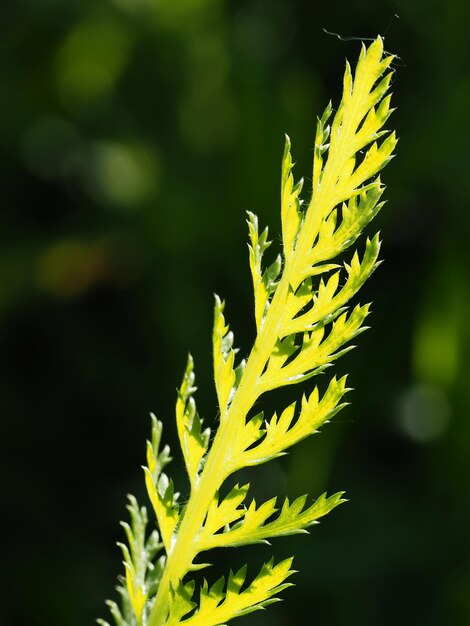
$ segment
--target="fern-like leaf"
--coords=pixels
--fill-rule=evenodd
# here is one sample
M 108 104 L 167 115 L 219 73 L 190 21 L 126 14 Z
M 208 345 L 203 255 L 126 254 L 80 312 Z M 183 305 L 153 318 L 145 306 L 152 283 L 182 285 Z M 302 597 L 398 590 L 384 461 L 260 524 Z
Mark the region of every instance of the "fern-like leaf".
M 246 566 L 234 574 L 230 572 L 226 585 L 223 576 L 209 588 L 206 580 L 200 590 L 199 607 L 195 613 L 186 619 L 181 619 L 194 608 L 195 603 L 191 601 L 193 587 L 181 585 L 172 595 L 174 608 L 170 613 L 166 626 L 176 626 L 181 623 L 187 626 L 221 626 L 232 619 L 263 608 L 279 599 L 275 596 L 291 584 L 285 582 L 293 572 L 290 568 L 293 559 L 288 559 L 275 565 L 272 561 L 265 564 L 258 575 L 249 586 L 242 590 L 246 577 Z M 179 598 L 185 598 L 184 605 Z
M 193 395 L 196 390 L 194 386 L 195 377 L 194 374 L 194 363 L 191 355 L 189 355 L 183 381 L 178 392 L 176 407 L 176 415 L 178 434 L 190 481 L 193 487 L 196 483 L 198 478 L 201 465 L 208 446 L 210 435 L 210 428 L 202 429 L 202 420 L 197 413 L 196 406 Z
M 147 467 L 144 467 L 145 475 L 145 481 L 149 498 L 152 504 L 158 523 L 166 551 L 170 550 L 174 530 L 179 520 L 179 506 L 177 502 L 179 494 L 175 494 L 172 480 L 161 470 L 170 462 L 169 449 L 167 446 L 159 453 L 159 446 L 162 429 L 162 424 L 152 414 L 152 440 L 147 442 Z
M 268 419 L 252 408 L 264 393 L 303 382 L 325 371 L 354 346 L 350 342 L 364 331 L 370 305 L 350 304 L 378 264 L 380 245 L 378 234 L 366 239 L 364 248 L 347 252 L 381 208 L 383 189 L 378 173 L 391 160 L 397 138 L 383 128 L 391 113 L 389 87 L 392 75 L 388 70 L 393 57 L 384 54 L 380 36 L 367 48 L 363 45 L 354 74 L 347 63 L 343 83 L 343 97 L 335 114 L 331 102 L 318 121 L 314 149 L 311 199 L 306 207 L 301 201 L 302 181 L 294 181 L 290 139 L 286 137 L 281 176 L 282 253 L 266 268 L 262 257 L 270 245 L 267 228 L 260 231 L 256 215 L 248 213 L 249 258 L 254 294 L 256 337 L 248 358 L 237 361 L 234 337 L 225 319 L 223 300 L 215 298 L 213 337 L 213 364 L 220 419 L 212 444 L 195 407 L 194 363 L 190 356 L 176 402 L 177 429 L 190 484 L 189 500 L 181 508 L 171 480 L 163 471 L 170 460 L 168 447 L 160 448 L 162 424 L 152 415 L 152 436 L 147 448 L 146 484 L 166 555 L 156 558 L 161 546 L 155 533 L 146 538 L 147 513 L 130 500 L 131 525 L 124 525 L 129 547 L 122 545 L 126 577 L 119 589 L 122 599 L 122 610 L 115 602 L 108 603 L 116 626 L 218 626 L 276 600 L 292 572 L 290 559 L 274 565 L 270 560 L 252 582 L 246 585 L 246 567 L 210 585 L 205 580 L 198 592 L 190 572 L 208 565 L 197 560 L 208 549 L 267 542 L 274 537 L 301 533 L 344 501 L 342 492 L 327 497 L 325 493 L 309 506 L 306 495 L 276 507 L 276 497 L 258 505 L 253 499 L 248 500 L 249 485 L 235 485 L 223 498 L 220 490 L 226 479 L 239 469 L 264 463 L 287 452 L 289 448 L 315 432 L 345 406 L 346 378 L 333 376 L 322 395 L 317 387 Z

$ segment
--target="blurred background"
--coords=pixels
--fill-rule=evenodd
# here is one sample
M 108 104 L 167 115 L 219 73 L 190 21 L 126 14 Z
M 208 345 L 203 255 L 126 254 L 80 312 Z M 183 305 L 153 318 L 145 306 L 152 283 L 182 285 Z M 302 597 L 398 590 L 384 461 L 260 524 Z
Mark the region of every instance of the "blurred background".
M 360 337 L 359 347 L 336 364 L 339 375 L 350 371 L 351 405 L 318 435 L 302 443 L 280 462 L 258 468 L 253 477 L 257 496 L 347 491 L 349 500 L 306 536 L 275 541 L 272 551 L 278 558 L 295 553 L 296 586 L 284 593 L 284 602 L 238 621 L 247 625 L 389 626 L 393 625 L 462 626 L 470 625 L 470 391 L 469 272 L 470 4 L 464 0 L 416 2 L 393 0 L 334 3 L 289 0 L 16 0 L 0 5 L 0 300 L 2 512 L 3 523 L 0 622 L 4 626 L 82 626 L 107 613 L 104 598 L 115 597 L 114 584 L 122 568 L 116 542 L 124 538 L 117 521 L 125 517 L 126 493 L 133 492 L 145 503 L 141 469 L 151 410 L 165 423 L 164 437 L 177 459 L 170 468 L 184 498 L 188 492 L 176 443 L 174 403 L 189 349 L 196 361 L 198 411 L 212 424 L 215 416 L 210 347 L 214 291 L 227 299 L 226 312 L 242 354 L 248 351 L 255 332 L 246 243 L 245 210 L 255 211 L 279 244 L 279 184 L 284 131 L 292 137 L 296 177 L 310 177 L 315 120 L 331 98 L 338 105 L 345 56 L 354 62 L 360 47 L 359 41 L 341 41 L 321 29 L 362 38 L 385 34 L 386 49 L 397 54 L 392 125 L 401 137 L 397 156 L 383 174 L 388 202 L 369 232 L 382 231 L 384 263 L 362 291 L 361 302 L 373 300 L 372 329 Z M 269 547 L 214 556 L 224 566 L 209 579 L 248 559 L 253 573 L 272 554 Z

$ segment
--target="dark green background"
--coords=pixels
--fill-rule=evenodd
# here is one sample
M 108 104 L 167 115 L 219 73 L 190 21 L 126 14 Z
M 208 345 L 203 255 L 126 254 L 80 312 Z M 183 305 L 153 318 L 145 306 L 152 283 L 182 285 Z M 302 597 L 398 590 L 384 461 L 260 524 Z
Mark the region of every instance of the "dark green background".
M 240 624 L 344 626 L 470 625 L 469 569 L 470 363 L 469 307 L 470 233 L 470 3 L 463 1 L 314 2 L 310 0 L 30 0 L 0 4 L 0 240 L 0 302 L 2 510 L 0 624 L 7 626 L 82 626 L 107 613 L 102 601 L 111 595 L 121 564 L 115 542 L 121 540 L 126 492 L 143 496 L 144 442 L 149 430 L 148 411 L 153 410 L 165 424 L 164 436 L 178 458 L 171 469 L 185 498 L 187 490 L 175 441 L 174 400 L 189 349 L 196 360 L 199 411 L 212 423 L 216 405 L 209 362 L 213 292 L 227 298 L 226 311 L 243 354 L 249 349 L 254 330 L 246 241 L 245 210 L 254 210 L 279 242 L 279 177 L 284 131 L 292 137 L 297 177 L 310 175 L 315 119 L 331 96 L 337 105 L 345 57 L 356 59 L 360 45 L 323 34 L 322 28 L 364 38 L 386 33 L 386 49 L 399 55 L 393 89 L 397 111 L 390 122 L 400 136 L 398 155 L 383 174 L 388 202 L 372 229 L 382 230 L 384 263 L 362 291 L 361 302 L 373 300 L 372 329 L 359 339 L 359 348 L 336 364 L 337 373 L 350 372 L 351 405 L 317 436 L 300 444 L 284 461 L 259 468 L 253 475 L 257 495 L 346 490 L 351 502 L 339 508 L 309 535 L 273 542 L 277 558 L 295 553 L 296 587 L 284 593 L 284 603 L 240 620 Z M 252 574 L 272 552 L 269 548 L 214 555 L 225 573 L 230 565 L 249 559 Z

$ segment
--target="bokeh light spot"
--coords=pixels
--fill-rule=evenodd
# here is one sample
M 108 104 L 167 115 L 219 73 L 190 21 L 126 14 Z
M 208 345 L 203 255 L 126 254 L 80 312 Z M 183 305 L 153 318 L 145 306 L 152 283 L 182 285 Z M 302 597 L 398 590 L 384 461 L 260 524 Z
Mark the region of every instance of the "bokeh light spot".
M 76 239 L 67 239 L 53 244 L 44 251 L 37 261 L 36 273 L 38 286 L 41 291 L 60 297 L 76 297 L 87 291 L 95 284 L 103 279 L 108 273 L 108 252 L 105 245 L 89 244 Z
M 159 163 L 154 153 L 140 145 L 128 145 L 116 142 L 98 142 L 93 145 L 87 174 L 90 194 L 99 202 L 109 204 L 116 208 L 130 209 L 135 208 L 155 192 L 158 179 Z
M 93 103 L 106 95 L 112 90 L 122 71 L 129 57 L 131 42 L 129 32 L 116 24 L 92 22 L 87 24 L 81 24 L 68 36 L 58 52 L 57 59 L 57 84 L 65 107 L 75 108 Z
M 407 390 L 398 400 L 398 420 L 401 430 L 411 439 L 420 443 L 430 443 L 440 438 L 444 433 L 448 425 L 451 413 L 450 406 L 447 397 L 439 388 L 421 385 L 416 385 Z
M 438 316 L 432 311 L 426 311 L 428 317 L 422 321 L 415 334 L 413 358 L 415 372 L 420 379 L 435 383 L 451 384 L 455 377 L 457 371 L 459 359 L 459 352 L 458 335 L 450 317 Z

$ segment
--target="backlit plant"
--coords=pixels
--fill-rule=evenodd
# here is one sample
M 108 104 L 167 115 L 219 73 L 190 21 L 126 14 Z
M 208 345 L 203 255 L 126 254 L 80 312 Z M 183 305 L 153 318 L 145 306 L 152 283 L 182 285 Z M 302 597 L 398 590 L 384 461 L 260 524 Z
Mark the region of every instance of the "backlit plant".
M 383 187 L 377 173 L 390 161 L 396 144 L 395 135 L 382 128 L 392 111 L 388 91 L 393 73 L 388 70 L 393 57 L 385 54 L 380 36 L 367 48 L 363 45 L 354 74 L 346 63 L 342 100 L 335 114 L 330 103 L 317 124 L 314 153 L 311 198 L 306 206 L 300 198 L 302 181 L 294 182 L 289 138 L 285 141 L 281 180 L 282 252 L 271 266 L 263 268 L 263 254 L 270 244 L 267 229 L 260 232 L 256 216 L 248 213 L 249 258 L 254 290 L 254 307 L 257 332 L 249 358 L 237 361 L 233 335 L 224 317 L 224 303 L 216 296 L 213 335 L 213 362 L 220 420 L 213 438 L 196 411 L 193 361 L 190 356 L 176 402 L 177 429 L 190 484 L 190 495 L 184 506 L 179 504 L 173 483 L 164 470 L 170 459 L 168 446 L 159 449 L 163 425 L 152 415 L 152 435 L 147 447 L 146 486 L 159 529 L 148 532 L 147 510 L 130 497 L 130 523 L 123 523 L 128 545 L 121 545 L 126 573 L 119 588 L 122 604 L 108 603 L 117 626 L 217 626 L 271 603 L 290 582 L 292 559 L 264 564 L 257 576 L 247 578 L 246 566 L 198 589 L 190 573 L 207 566 L 197 558 L 207 550 L 262 542 L 274 537 L 302 532 L 342 502 L 342 493 L 321 496 L 310 505 L 304 496 L 276 507 L 276 497 L 259 505 L 249 495 L 249 485 L 234 486 L 224 498 L 219 494 L 223 484 L 236 470 L 264 463 L 279 456 L 302 439 L 314 433 L 345 405 L 346 377 L 332 377 L 322 396 L 317 388 L 269 418 L 252 410 L 263 394 L 288 385 L 297 385 L 323 372 L 352 347 L 350 341 L 363 331 L 370 305 L 348 304 L 377 266 L 380 244 L 378 235 L 366 240 L 360 252 L 356 248 L 343 264 L 336 263 L 353 244 L 380 209 Z

